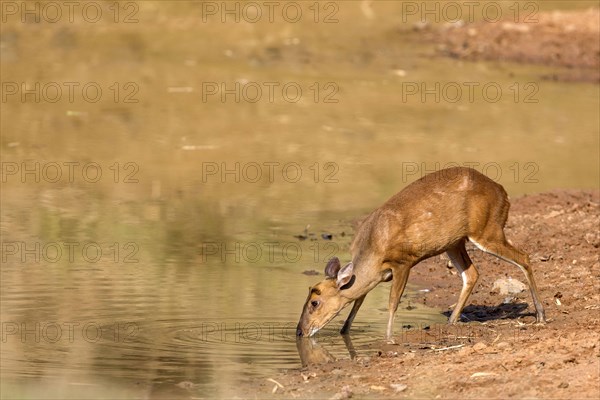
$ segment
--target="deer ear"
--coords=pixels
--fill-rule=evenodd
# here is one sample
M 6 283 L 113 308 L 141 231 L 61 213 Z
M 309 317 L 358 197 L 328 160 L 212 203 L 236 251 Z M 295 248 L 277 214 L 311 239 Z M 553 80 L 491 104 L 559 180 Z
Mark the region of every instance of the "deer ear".
M 350 262 L 339 271 L 337 277 L 337 281 L 336 283 L 338 288 L 340 289 L 344 286 L 351 282 L 352 279 L 354 275 L 353 274 L 353 264 L 354 263 Z
M 336 278 L 341 266 L 340 261 L 337 257 L 334 257 L 330 259 L 325 268 L 325 276 L 329 278 Z

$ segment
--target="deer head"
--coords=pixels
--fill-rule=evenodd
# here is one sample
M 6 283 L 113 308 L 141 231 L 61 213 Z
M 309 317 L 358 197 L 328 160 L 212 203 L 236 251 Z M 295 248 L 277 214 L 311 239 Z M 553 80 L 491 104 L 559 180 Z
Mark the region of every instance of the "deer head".
M 343 296 L 343 291 L 349 288 L 353 283 L 355 278 L 353 274 L 354 264 L 350 262 L 342 268 L 338 258 L 334 257 L 327 264 L 325 268 L 325 273 L 326 279 L 309 288 L 309 293 L 302 312 L 300 320 L 297 327 L 297 336 L 312 336 L 335 317 L 338 313 L 354 299 Z

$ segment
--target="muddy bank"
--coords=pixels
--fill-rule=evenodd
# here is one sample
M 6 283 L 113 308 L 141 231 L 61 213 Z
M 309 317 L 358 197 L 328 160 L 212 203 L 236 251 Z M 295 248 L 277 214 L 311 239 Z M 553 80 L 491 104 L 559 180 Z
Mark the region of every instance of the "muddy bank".
M 444 398 L 597 398 L 600 394 L 600 265 L 599 258 L 600 236 L 600 194 L 596 191 L 556 191 L 514 199 L 506 231 L 509 239 L 529 253 L 549 322 L 543 326 L 534 325 L 533 305 L 528 290 L 508 300 L 493 290 L 493 283 L 500 278 L 524 279 L 517 268 L 472 248 L 468 250 L 480 273 L 480 279 L 464 311 L 463 322 L 456 326 L 396 327 L 396 346 L 375 340 L 370 355 L 351 359 L 351 353 L 344 359 L 291 370 L 273 378 L 282 385 L 273 395 L 274 382 L 265 380 L 257 383 L 247 390 L 262 398 L 413 398 L 417 397 Z M 418 301 L 447 310 L 456 301 L 460 288 L 460 280 L 454 269 L 447 267 L 444 259 L 437 257 L 419 264 L 412 272 L 410 281 L 429 289 Z M 326 349 L 314 343 L 311 349 L 314 359 L 321 362 L 329 360 Z
M 551 79 L 600 82 L 600 11 L 596 8 L 578 11 L 561 11 L 543 12 L 517 22 L 510 20 L 495 22 L 454 23 L 438 27 L 415 27 L 427 31 L 427 38 L 438 43 L 438 51 L 443 55 L 469 60 L 490 60 L 511 61 L 565 67 L 570 69 L 559 74 L 548 75 L 544 78 Z

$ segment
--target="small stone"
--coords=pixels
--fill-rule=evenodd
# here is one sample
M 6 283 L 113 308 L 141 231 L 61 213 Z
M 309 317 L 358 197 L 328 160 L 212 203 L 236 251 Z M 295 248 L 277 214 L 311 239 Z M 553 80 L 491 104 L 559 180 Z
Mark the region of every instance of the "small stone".
M 468 356 L 472 354 L 473 353 L 473 349 L 470 347 L 463 347 L 458 350 L 457 354 L 462 357 Z
M 488 347 L 485 343 L 481 342 L 479 342 L 474 345 L 473 346 L 473 350 L 477 351 L 481 351 L 487 348 Z
M 316 373 L 312 372 L 313 373 L 306 373 L 308 374 L 302 373 L 301 372 L 301 376 L 303 379 L 304 383 L 308 383 L 309 379 L 311 378 L 315 378 L 317 376 Z
M 557 216 L 561 215 L 565 212 L 563 211 L 558 211 L 554 210 L 544 216 L 545 219 L 548 219 L 553 218 Z
M 600 235 L 589 232 L 585 234 L 584 238 L 586 242 L 596 248 L 600 247 Z
M 382 386 L 373 385 L 371 386 L 370 387 L 371 390 L 382 391 L 386 389 L 386 388 Z
M 516 279 L 509 278 L 507 279 L 499 279 L 494 282 L 493 286 L 492 291 L 496 291 L 503 295 L 512 295 L 520 293 L 526 290 L 527 286 L 521 282 Z
M 396 391 L 396 392 L 400 392 L 404 391 L 409 387 L 405 384 L 399 383 L 395 384 L 390 384 L 390 387 Z
M 353 394 L 350 388 L 351 387 L 347 385 L 342 387 L 341 391 L 337 393 L 329 399 L 332 400 L 343 400 L 351 398 Z
M 569 387 L 569 383 L 565 382 L 563 382 L 559 384 L 558 387 L 559 388 L 567 388 Z
M 510 343 L 506 342 L 500 342 L 496 344 L 496 347 L 499 349 L 505 349 L 510 347 Z
M 177 387 L 188 390 L 191 390 L 198 386 L 192 382 L 188 381 L 182 381 L 175 386 L 179 386 Z

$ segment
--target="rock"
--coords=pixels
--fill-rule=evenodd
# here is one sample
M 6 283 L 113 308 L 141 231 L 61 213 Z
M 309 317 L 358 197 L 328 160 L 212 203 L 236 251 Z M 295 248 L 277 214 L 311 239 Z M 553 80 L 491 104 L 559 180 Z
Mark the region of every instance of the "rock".
M 564 214 L 564 211 L 558 211 L 554 210 L 544 216 L 545 219 L 548 219 L 553 218 L 560 215 Z
M 309 379 L 312 378 L 316 377 L 316 373 L 312 372 L 313 373 L 306 373 L 308 374 L 301 373 L 301 376 L 304 382 L 307 383 L 308 383 Z
M 584 238 L 586 242 L 596 248 L 600 247 L 600 235 L 589 232 L 585 234 Z
M 558 388 L 567 388 L 569 387 L 569 383 L 565 382 L 561 382 L 558 386 Z
M 319 275 L 320 273 L 318 271 L 314 270 L 306 270 L 302 272 L 302 274 L 307 275 Z
M 351 398 L 353 394 L 350 388 L 351 387 L 347 385 L 342 387 L 341 391 L 330 397 L 330 400 L 342 400 Z
M 526 24 L 516 23 L 506 22 L 502 24 L 502 29 L 505 31 L 513 32 L 526 33 L 530 31 L 530 27 Z
M 500 342 L 495 345 L 497 349 L 505 349 L 510 347 L 511 346 L 510 343 L 506 342 Z
M 396 391 L 396 392 L 400 392 L 404 391 L 409 387 L 405 384 L 399 383 L 395 384 L 390 384 L 390 387 Z
M 472 346 L 473 350 L 477 351 L 481 351 L 487 348 L 488 347 L 485 343 L 481 342 L 479 342 Z
M 427 21 L 423 22 L 424 21 L 420 21 L 413 24 L 413 30 L 417 31 L 421 31 L 429 28 L 429 25 Z
M 464 357 L 468 356 L 472 354 L 474 350 L 473 351 L 472 347 L 462 347 L 464 348 L 460 348 L 457 353 L 460 357 Z
M 497 291 L 502 295 L 512 295 L 520 293 L 526 290 L 527 286 L 523 283 L 515 279 L 510 278 L 506 279 L 499 279 L 494 282 L 492 290 Z
M 493 372 L 476 372 L 471 375 L 470 378 L 475 379 L 475 378 L 488 377 L 493 377 L 499 375 Z
M 373 385 L 369 387 L 371 388 L 369 389 L 379 391 L 384 391 L 386 388 L 382 386 Z
M 176 386 L 183 389 L 190 390 L 195 389 L 198 385 L 192 382 L 188 381 L 181 381 L 183 382 L 179 382 Z
M 589 341 L 581 344 L 581 348 L 582 347 L 585 349 L 594 349 L 596 347 L 596 343 L 592 342 L 594 341 Z

